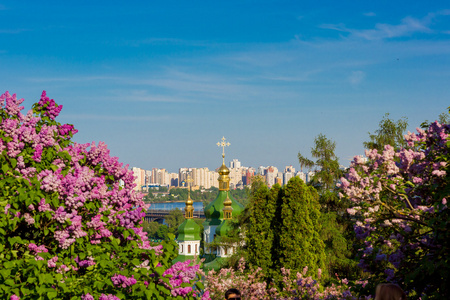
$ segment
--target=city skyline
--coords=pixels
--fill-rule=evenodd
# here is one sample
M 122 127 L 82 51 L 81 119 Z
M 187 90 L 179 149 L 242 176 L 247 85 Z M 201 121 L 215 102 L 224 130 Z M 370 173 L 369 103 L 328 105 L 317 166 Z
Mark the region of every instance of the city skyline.
M 186 183 L 189 177 L 193 187 L 207 189 L 214 187 L 219 188 L 219 167 L 211 170 L 206 167 L 183 167 L 179 168 L 178 172 L 171 172 L 163 168 L 154 168 L 147 170 L 135 166 L 131 168 L 134 174 L 135 190 L 147 191 L 149 187 L 161 186 L 174 187 L 187 187 Z M 245 166 L 237 159 L 233 159 L 229 164 L 229 185 L 231 189 L 242 189 L 246 186 L 251 185 L 254 176 L 259 175 L 263 176 L 267 186 L 271 187 L 276 183 L 284 185 L 293 177 L 298 176 L 305 182 L 309 182 L 316 172 L 308 169 L 303 172 L 301 169 L 296 171 L 296 168 L 291 165 L 285 166 L 283 170 L 273 166 L 261 166 L 257 167 Z
M 248 166 L 276 166 L 280 168 L 291 164 L 298 169 L 297 152 L 309 157 L 315 137 L 321 133 L 336 143 L 336 153 L 342 165 L 348 166 L 353 156 L 364 154 L 363 142 L 368 140 L 369 132 L 374 132 L 385 113 L 389 112 L 392 119 L 408 118 L 408 131 L 414 131 L 424 120 L 433 121 L 450 105 L 450 6 L 442 2 L 377 1 L 372 3 L 353 1 L 263 1 L 191 2 L 179 1 L 126 3 L 102 0 L 93 2 L 71 2 L 0 1 L 0 13 L 3 21 L 0 30 L 0 92 L 9 91 L 25 99 L 24 105 L 27 109 L 38 100 L 42 90 L 64 107 L 57 121 L 74 124 L 79 131 L 73 140 L 83 143 L 104 141 L 120 162 L 146 169 L 157 167 L 175 171 L 182 166 L 202 166 L 214 169 L 221 165 L 221 156 L 216 144 L 224 135 L 231 144 L 226 151 L 226 159 L 237 158 Z

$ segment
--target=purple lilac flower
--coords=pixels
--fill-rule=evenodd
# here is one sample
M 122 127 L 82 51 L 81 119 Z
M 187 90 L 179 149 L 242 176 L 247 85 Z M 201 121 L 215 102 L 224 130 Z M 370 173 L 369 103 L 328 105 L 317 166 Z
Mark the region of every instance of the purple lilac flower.
M 119 287 L 126 288 L 126 287 L 134 285 L 137 282 L 133 274 L 131 278 L 130 276 L 129 278 L 123 275 L 117 274 L 115 276 L 111 277 L 111 281 L 112 281 L 115 287 Z

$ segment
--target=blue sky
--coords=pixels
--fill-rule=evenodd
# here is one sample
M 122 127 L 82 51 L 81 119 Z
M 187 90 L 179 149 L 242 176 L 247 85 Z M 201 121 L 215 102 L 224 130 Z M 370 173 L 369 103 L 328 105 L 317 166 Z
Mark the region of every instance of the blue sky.
M 377 127 L 383 115 L 388 111 L 395 120 L 407 116 L 411 132 L 425 120 L 435 120 L 450 104 L 450 5 L 443 1 L 417 2 L 403 1 L 156 1 L 44 1 L 0 1 L 0 92 L 10 91 L 25 99 L 26 109 L 39 99 L 42 90 L 64 107 L 59 118 L 61 123 L 73 123 L 79 132 L 74 139 L 80 143 L 104 141 L 121 162 L 147 169 L 155 167 L 175 172 L 181 167 L 206 167 L 213 169 L 221 165 L 221 150 L 215 145 L 224 135 L 232 145 L 227 150 L 227 161 L 237 157 L 245 166 L 273 165 L 280 168 L 291 164 L 298 168 L 297 153 L 309 154 L 315 138 L 320 132 L 336 142 L 336 152 L 342 164 L 347 166 L 352 156 L 364 153 L 362 144 Z

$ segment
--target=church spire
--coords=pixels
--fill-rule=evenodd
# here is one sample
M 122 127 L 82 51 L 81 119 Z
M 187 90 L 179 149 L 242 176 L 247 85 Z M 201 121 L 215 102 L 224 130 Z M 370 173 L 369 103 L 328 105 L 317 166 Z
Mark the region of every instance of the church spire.
M 193 205 L 193 201 L 190 196 L 191 188 L 191 184 L 193 181 L 192 177 L 189 174 L 188 177 L 186 180 L 186 181 L 188 184 L 188 197 L 185 203 L 186 204 L 185 211 L 185 218 L 188 219 L 192 219 L 193 217 L 193 213 L 194 209 Z
M 218 182 L 219 180 L 219 191 L 229 191 L 229 185 L 230 181 L 229 174 L 230 172 L 228 168 L 226 167 L 225 162 L 225 147 L 230 146 L 230 143 L 226 141 L 225 137 L 223 137 L 220 142 L 217 143 L 217 146 L 222 147 L 222 153 L 223 163 L 221 167 L 220 167 L 218 171 L 219 175 Z

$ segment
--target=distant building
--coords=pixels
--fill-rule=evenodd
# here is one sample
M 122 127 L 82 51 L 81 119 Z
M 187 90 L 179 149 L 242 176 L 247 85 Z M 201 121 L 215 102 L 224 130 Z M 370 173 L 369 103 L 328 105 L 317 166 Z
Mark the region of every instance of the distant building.
M 315 172 L 311 171 L 310 170 L 307 174 L 307 179 L 306 177 L 307 181 L 305 182 L 310 182 L 314 176 L 315 174 Z
M 230 169 L 239 168 L 241 168 L 241 162 L 237 159 L 233 159 L 230 163 Z
M 296 176 L 303 180 L 306 184 L 307 181 L 306 174 L 303 172 L 299 171 L 294 175 Z

